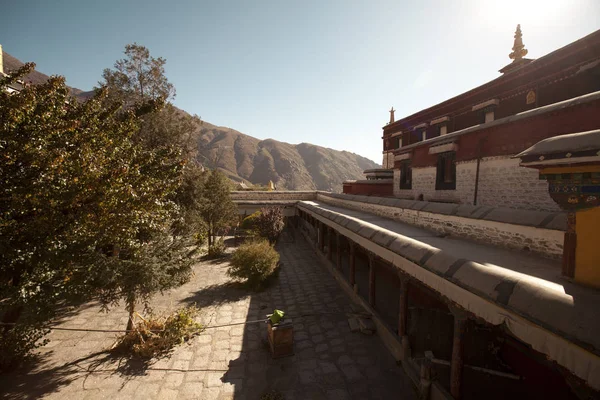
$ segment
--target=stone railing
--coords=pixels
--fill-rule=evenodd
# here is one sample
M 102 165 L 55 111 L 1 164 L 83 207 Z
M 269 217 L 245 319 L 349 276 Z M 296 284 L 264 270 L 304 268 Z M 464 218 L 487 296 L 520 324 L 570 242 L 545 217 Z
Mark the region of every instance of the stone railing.
M 349 209 L 367 212 L 437 232 L 442 236 L 455 236 L 501 247 L 529 251 L 550 258 L 561 258 L 563 251 L 564 231 L 566 231 L 566 214 L 558 212 L 535 211 L 463 204 L 431 202 L 385 197 L 355 195 L 317 191 L 233 191 L 230 196 L 239 206 L 280 205 L 293 206 L 296 201 L 320 201 L 324 203 Z
M 320 191 L 317 195 L 317 201 L 344 208 L 367 212 L 437 232 L 442 236 L 455 236 L 493 245 L 521 250 L 528 250 L 546 257 L 557 258 L 562 257 L 564 234 L 566 227 L 566 214 L 559 212 L 544 212 L 462 204 L 428 202 L 393 198 L 330 193 Z
M 317 195 L 317 191 L 231 191 L 231 197 L 233 201 L 284 201 L 316 200 Z

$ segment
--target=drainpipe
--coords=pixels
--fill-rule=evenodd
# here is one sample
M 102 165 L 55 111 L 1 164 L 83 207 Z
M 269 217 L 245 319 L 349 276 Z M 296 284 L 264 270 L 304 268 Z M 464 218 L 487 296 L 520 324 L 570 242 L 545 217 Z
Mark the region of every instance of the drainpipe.
M 477 156 L 476 177 L 475 183 L 474 194 L 473 205 L 477 205 L 478 189 L 480 170 L 480 166 L 482 155 L 481 156 L 483 143 L 487 140 L 487 136 L 479 140 L 477 147 Z

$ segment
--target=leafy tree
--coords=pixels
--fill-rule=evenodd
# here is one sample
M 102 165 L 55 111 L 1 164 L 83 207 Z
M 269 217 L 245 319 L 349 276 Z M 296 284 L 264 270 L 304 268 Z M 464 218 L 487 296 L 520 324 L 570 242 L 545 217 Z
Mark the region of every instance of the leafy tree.
M 101 86 L 106 86 L 109 90 L 108 102 L 124 103 L 130 107 L 159 99 L 166 102 L 165 107 L 142 116 L 140 129 L 136 136 L 145 146 L 153 149 L 166 146 L 172 146 L 181 150 L 185 160 L 193 160 L 197 152 L 197 145 L 194 139 L 196 132 L 201 124 L 199 117 L 190 115 L 167 102 L 175 97 L 175 89 L 166 77 L 164 68 L 167 61 L 163 57 L 153 58 L 146 47 L 134 43 L 125 46 L 125 58 L 116 61 L 113 69 L 104 69 Z
M 18 323 L 18 329 L 6 324 L 0 331 L 0 354 L 21 337 L 19 348 L 26 354 L 43 334 L 43 323 L 54 316 L 57 305 L 61 300 L 82 299 L 97 295 L 107 307 L 120 299 L 126 300 L 128 310 L 133 314 L 137 300 L 147 300 L 152 293 L 168 289 L 185 281 L 190 275 L 190 261 L 187 237 L 176 235 L 170 228 L 181 218 L 180 209 L 173 200 L 182 180 L 181 152 L 169 147 L 150 149 L 134 140 L 140 124 L 139 114 L 153 110 L 159 101 L 124 110 L 118 102 L 106 103 L 107 90 L 101 87 L 90 101 L 80 103 L 69 97 L 69 91 L 62 77 L 53 77 L 43 84 L 25 87 L 21 92 L 9 94 L 5 87 L 33 69 L 34 64 L 27 64 L 18 71 L 0 79 L 0 244 L 0 315 L 3 323 Z
M 209 246 L 213 244 L 215 236 L 231 226 L 237 219 L 237 208 L 230 197 L 230 180 L 220 171 L 215 169 L 209 172 L 204 187 L 203 203 L 200 214 L 206 226 Z
M 284 219 L 281 207 L 265 207 L 260 210 L 260 214 L 256 220 L 256 228 L 260 236 L 267 239 L 272 246 L 277 241 L 284 227 Z
M 105 81 L 100 84 L 109 88 L 113 99 L 122 101 L 127 104 L 140 103 L 152 99 L 161 98 L 166 101 L 175 97 L 175 91 L 174 87 L 168 80 L 165 75 L 164 67 L 166 63 L 165 59 L 161 57 L 157 58 L 151 57 L 148 49 L 144 46 L 133 43 L 125 46 L 125 52 L 126 58 L 116 61 L 113 70 L 109 69 L 105 69 L 103 73 L 103 77 Z

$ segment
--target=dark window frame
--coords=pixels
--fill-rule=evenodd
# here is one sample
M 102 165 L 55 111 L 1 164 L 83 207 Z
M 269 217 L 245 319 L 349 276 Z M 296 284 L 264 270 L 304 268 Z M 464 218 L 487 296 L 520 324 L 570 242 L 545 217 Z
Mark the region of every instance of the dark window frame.
M 404 190 L 405 189 L 412 189 L 412 169 L 410 160 L 402 160 L 400 166 L 400 175 L 399 188 Z
M 436 183 L 435 190 L 456 190 L 456 161 L 455 163 L 456 156 L 456 152 L 445 152 L 439 154 L 438 157 L 436 171 Z
M 401 146 L 400 139 L 401 141 L 401 137 L 400 135 L 394 138 L 393 139 L 393 144 L 395 149 L 399 149 Z

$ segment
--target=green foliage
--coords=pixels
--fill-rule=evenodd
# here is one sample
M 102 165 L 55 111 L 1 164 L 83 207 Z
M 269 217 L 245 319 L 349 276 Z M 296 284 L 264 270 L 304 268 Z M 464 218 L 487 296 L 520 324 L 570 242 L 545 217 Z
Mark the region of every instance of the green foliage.
M 30 325 L 21 323 L 21 324 L 11 328 L 7 327 L 1 327 L 0 329 L 4 329 L 0 336 L 0 371 L 8 370 L 16 366 L 20 363 L 29 360 L 32 356 L 32 351 L 48 343 L 47 339 L 41 340 L 49 331 L 45 329 L 39 324 Z
M 206 179 L 208 175 L 200 166 L 194 163 L 187 163 L 184 168 L 181 185 L 177 190 L 173 199 L 180 208 L 182 217 L 175 227 L 175 231 L 179 234 L 193 234 L 196 238 L 198 244 L 203 244 L 206 240 L 206 225 L 200 213 L 204 203 L 204 188 Z
M 203 326 L 195 321 L 199 311 L 198 307 L 193 306 L 180 308 L 167 317 L 159 317 L 151 316 L 136 325 L 133 330 L 120 338 L 118 343 L 113 350 L 118 353 L 132 354 L 140 357 L 149 358 L 162 355 L 170 350 L 177 345 L 186 342 L 194 336 L 202 332 Z
M 271 244 L 275 243 L 283 230 L 285 224 L 283 214 L 281 207 L 268 207 L 266 208 L 262 208 L 259 215 L 256 220 L 256 230 L 261 237 L 268 239 Z
M 279 255 L 271 245 L 265 239 L 243 244 L 233 253 L 228 271 L 228 275 L 234 278 L 245 279 L 249 287 L 254 290 L 258 290 L 264 287 L 268 280 L 275 273 L 279 260 Z
M 261 211 L 257 211 L 253 213 L 244 218 L 241 224 L 241 228 L 243 229 L 252 231 L 256 229 L 258 224 L 258 221 L 261 215 Z
M 105 69 L 103 73 L 104 82 L 101 85 L 108 87 L 114 92 L 115 100 L 122 102 L 142 102 L 146 100 L 160 98 L 166 101 L 175 96 L 175 90 L 172 84 L 169 83 L 164 73 L 164 67 L 166 60 L 161 57 L 157 58 L 151 57 L 148 49 L 144 46 L 133 43 L 125 46 L 125 52 L 126 58 L 116 61 L 113 70 L 109 69 Z
M 208 247 L 208 251 L 207 256 L 210 259 L 216 259 L 224 257 L 226 253 L 226 246 L 225 246 L 223 238 L 220 238 L 217 240 Z
M 231 199 L 230 194 L 230 180 L 220 171 L 215 169 L 209 172 L 204 187 L 204 194 L 202 200 L 202 205 L 200 208 L 200 215 L 206 226 L 209 246 L 211 246 L 215 237 L 220 233 L 222 233 L 235 224 L 237 220 L 237 208 Z
M 183 217 L 182 208 L 174 200 L 182 183 L 184 163 L 180 151 L 172 146 L 149 147 L 136 139 L 143 110 L 152 111 L 160 100 L 124 109 L 117 101 L 107 102 L 107 90 L 102 88 L 87 102 L 81 103 L 71 98 L 63 78 L 53 77 L 43 84 L 25 87 L 21 92 L 9 94 L 5 87 L 33 69 L 33 65 L 29 64 L 15 73 L 0 79 L 0 212 L 0 316 L 3 322 L 18 322 L 23 329 L 30 328 L 24 338 L 39 337 L 38 324 L 53 317 L 58 301 L 76 298 L 80 300 L 97 296 L 106 307 L 124 298 L 132 314 L 137 300 L 147 301 L 151 294 L 171 288 L 188 280 L 194 247 L 189 237 L 172 230 Z M 0 341 L 8 342 L 19 327 L 0 331 Z M 34 339 L 25 339 L 24 343 L 15 346 L 28 352 Z M 23 321 L 25 313 L 31 321 Z
M 116 61 L 113 69 L 105 69 L 103 73 L 103 81 L 101 85 L 108 88 L 109 95 L 106 100 L 107 104 L 122 103 L 129 108 L 138 106 L 145 103 L 158 101 L 167 102 L 175 96 L 175 89 L 164 74 L 165 59 L 152 57 L 146 47 L 134 43 L 125 46 L 125 58 Z M 148 148 L 155 149 L 163 147 L 168 147 L 178 149 L 185 160 L 192 161 L 197 151 L 197 144 L 194 138 L 197 126 L 201 124 L 199 117 L 190 115 L 176 108 L 171 103 L 166 103 L 163 107 L 144 114 L 140 119 L 140 128 L 136 133 L 134 138 Z

